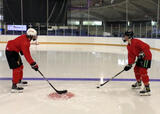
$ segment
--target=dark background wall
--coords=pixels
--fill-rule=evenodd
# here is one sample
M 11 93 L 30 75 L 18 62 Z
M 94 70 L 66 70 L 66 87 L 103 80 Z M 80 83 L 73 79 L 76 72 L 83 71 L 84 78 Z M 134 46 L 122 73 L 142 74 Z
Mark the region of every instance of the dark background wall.
M 23 0 L 23 22 L 24 24 L 33 23 L 46 23 L 47 21 L 47 0 Z M 67 20 L 67 11 L 68 1 L 66 0 L 48 0 L 48 21 L 49 23 L 58 24 L 66 24 Z M 13 24 L 14 21 L 14 24 L 21 24 L 21 0 L 3 0 L 4 4 L 4 22 L 8 23 L 9 24 Z

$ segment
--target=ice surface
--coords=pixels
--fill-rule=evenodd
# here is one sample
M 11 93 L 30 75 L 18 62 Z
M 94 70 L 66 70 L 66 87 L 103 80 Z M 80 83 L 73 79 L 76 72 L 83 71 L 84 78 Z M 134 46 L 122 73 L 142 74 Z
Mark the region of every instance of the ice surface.
M 95 87 L 101 82 L 90 80 L 85 80 L 86 79 L 96 79 L 102 77 L 106 78 L 110 78 L 117 73 L 121 71 L 126 63 L 127 56 L 127 52 L 125 48 L 121 47 L 105 46 L 90 46 L 51 45 L 45 45 L 31 46 L 31 51 L 33 57 L 39 65 L 40 69 L 45 76 L 49 78 L 65 78 L 66 80 L 60 81 L 50 80 L 51 83 L 59 90 L 67 89 L 68 91 L 73 93 L 75 96 L 69 99 L 57 99 L 55 100 L 48 97 L 49 94 L 55 92 L 48 84 L 46 81 L 38 79 L 42 78 L 38 72 L 33 71 L 23 57 L 24 67 L 24 78 L 28 79 L 29 85 L 26 87 L 24 87 L 24 92 L 17 94 L 10 93 L 11 84 L 11 80 L 5 78 L 11 78 L 12 73 L 8 68 L 4 53 L 5 44 L 1 45 L 0 58 L 0 114 L 160 114 L 159 106 L 160 104 L 160 93 L 159 72 L 160 64 L 157 56 L 159 56 L 159 52 L 152 51 L 153 57 L 152 68 L 148 71 L 151 79 L 156 79 L 155 81 L 151 81 L 151 96 L 142 97 L 138 95 L 138 90 L 132 90 L 130 87 L 133 81 L 112 81 L 108 83 L 99 89 Z M 129 72 L 125 72 L 117 77 L 115 78 L 122 79 L 134 79 L 133 69 Z M 68 80 L 71 78 L 79 78 L 84 79 L 79 81 Z

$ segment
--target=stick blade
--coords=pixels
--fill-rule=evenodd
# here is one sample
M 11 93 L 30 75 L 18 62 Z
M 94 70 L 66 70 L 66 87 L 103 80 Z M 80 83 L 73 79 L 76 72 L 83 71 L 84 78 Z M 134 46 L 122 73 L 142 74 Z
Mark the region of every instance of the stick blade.
M 65 90 L 61 90 L 63 91 L 55 91 L 59 94 L 65 94 L 69 91 Z

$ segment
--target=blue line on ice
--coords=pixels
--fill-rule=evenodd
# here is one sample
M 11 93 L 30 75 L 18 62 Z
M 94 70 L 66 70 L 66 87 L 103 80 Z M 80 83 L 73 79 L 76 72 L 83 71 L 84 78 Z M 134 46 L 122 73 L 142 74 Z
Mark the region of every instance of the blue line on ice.
M 65 81 L 98 81 L 101 79 L 99 78 L 46 78 L 49 80 Z M 118 78 L 116 79 L 111 80 L 113 81 L 135 81 L 135 79 L 125 78 Z M 42 78 L 34 78 L 30 77 L 32 78 L 23 78 L 23 80 L 36 80 L 34 81 L 45 80 Z M 8 77 L 0 77 L 0 80 L 12 80 L 12 78 Z M 160 80 L 160 79 L 150 79 L 150 81 L 159 82 Z M 110 78 L 104 78 L 104 81 L 108 80 Z

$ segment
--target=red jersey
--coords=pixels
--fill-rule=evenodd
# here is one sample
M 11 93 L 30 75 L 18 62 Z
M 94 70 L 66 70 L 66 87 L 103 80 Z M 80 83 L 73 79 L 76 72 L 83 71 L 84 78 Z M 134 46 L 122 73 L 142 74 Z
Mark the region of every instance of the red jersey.
M 152 55 L 150 51 L 150 46 L 144 42 L 138 39 L 131 39 L 131 44 L 129 44 L 127 45 L 128 53 L 128 64 L 133 64 L 135 61 L 137 55 L 138 57 L 139 53 L 143 52 L 145 55 L 144 60 L 151 60 L 152 59 Z
M 33 63 L 34 61 L 31 56 L 29 48 L 30 48 L 30 41 L 25 34 L 23 35 L 22 35 L 13 40 L 8 41 L 7 45 L 6 50 L 10 51 L 14 51 L 18 53 L 21 51 L 22 51 L 25 57 L 29 64 Z

